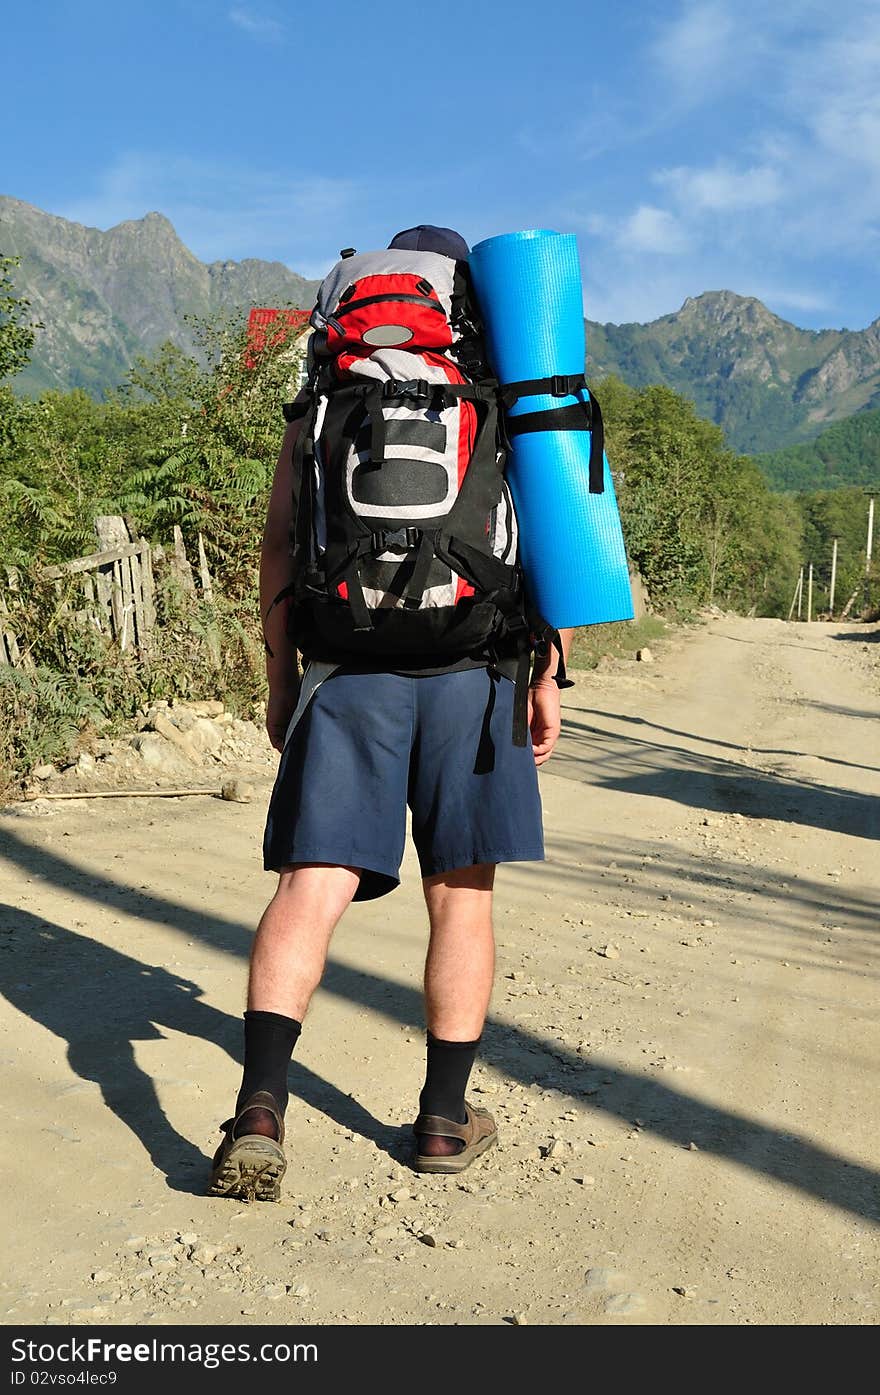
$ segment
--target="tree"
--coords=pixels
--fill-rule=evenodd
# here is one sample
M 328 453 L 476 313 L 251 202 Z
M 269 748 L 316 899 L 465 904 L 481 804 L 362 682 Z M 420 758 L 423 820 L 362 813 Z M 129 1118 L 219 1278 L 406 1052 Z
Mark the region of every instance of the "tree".
M 771 495 L 755 463 L 730 451 L 720 428 L 698 417 L 692 403 L 667 387 L 651 386 L 635 391 L 610 377 L 599 388 L 606 423 L 609 457 L 617 482 L 622 521 L 629 555 L 637 565 L 655 602 L 683 605 L 718 602 L 739 609 L 780 615 L 796 578 L 802 526 L 797 511 Z
M 30 303 L 26 298 L 15 295 L 11 271 L 21 263 L 19 258 L 0 255 L 0 381 L 18 372 L 28 363 L 35 336 L 35 329 L 42 326 L 23 322 L 30 308 Z

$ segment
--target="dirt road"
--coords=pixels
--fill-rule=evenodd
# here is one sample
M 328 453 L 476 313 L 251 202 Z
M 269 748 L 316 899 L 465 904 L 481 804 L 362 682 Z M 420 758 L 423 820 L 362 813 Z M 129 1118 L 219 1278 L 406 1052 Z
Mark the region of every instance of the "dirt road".
M 8 1106 L 1 1138 L 9 1244 L 0 1301 L 4 1323 L 190 1323 L 871 1324 L 880 1319 L 877 994 L 880 803 L 880 631 L 718 617 L 670 641 L 652 664 L 618 663 L 567 692 L 564 741 L 542 776 L 549 863 L 501 869 L 498 890 L 499 975 L 473 1096 L 497 1113 L 502 1144 L 460 1180 L 415 1176 L 405 1164 L 423 1057 L 419 985 L 425 930 L 415 863 L 408 854 L 402 889 L 345 917 L 291 1069 L 290 1164 L 281 1205 L 249 1207 L 203 1196 L 208 1158 L 234 1098 L 245 964 L 253 927 L 272 885 L 258 863 L 266 786 L 250 806 L 205 799 L 53 804 L 51 814 L 0 817 L 4 1002 L 0 1051 Z

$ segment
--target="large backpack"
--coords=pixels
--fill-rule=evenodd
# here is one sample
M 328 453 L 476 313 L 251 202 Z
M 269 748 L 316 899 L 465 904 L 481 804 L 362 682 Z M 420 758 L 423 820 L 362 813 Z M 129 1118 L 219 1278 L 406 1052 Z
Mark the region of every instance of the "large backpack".
M 528 616 L 518 560 L 516 516 L 504 473 L 506 456 L 497 382 L 490 376 L 466 264 L 433 252 L 392 249 L 361 254 L 347 252 L 322 282 L 312 316 L 307 393 L 283 410 L 288 421 L 303 419 L 294 455 L 292 631 L 306 656 L 337 661 L 375 660 L 424 666 L 516 647 L 520 656 L 517 742 L 525 743 L 523 711 L 530 653 L 548 632 L 538 617 Z

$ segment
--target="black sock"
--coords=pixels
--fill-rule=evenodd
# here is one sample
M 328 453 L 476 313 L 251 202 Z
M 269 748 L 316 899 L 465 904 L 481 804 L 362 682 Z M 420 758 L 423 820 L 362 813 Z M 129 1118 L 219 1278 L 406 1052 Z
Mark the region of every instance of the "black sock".
M 291 1018 L 271 1012 L 259 1011 L 246 1011 L 244 1015 L 245 1054 L 243 1079 L 236 1105 L 236 1114 L 257 1090 L 267 1091 L 274 1097 L 282 1116 L 288 1103 L 287 1072 L 293 1049 L 301 1031 L 301 1023 Z
M 461 1123 L 465 1122 L 464 1098 L 468 1081 L 474 1062 L 480 1038 L 472 1042 L 446 1041 L 437 1039 L 428 1031 L 427 1036 L 427 1067 L 425 1084 L 420 1095 L 420 1113 L 435 1115 Z

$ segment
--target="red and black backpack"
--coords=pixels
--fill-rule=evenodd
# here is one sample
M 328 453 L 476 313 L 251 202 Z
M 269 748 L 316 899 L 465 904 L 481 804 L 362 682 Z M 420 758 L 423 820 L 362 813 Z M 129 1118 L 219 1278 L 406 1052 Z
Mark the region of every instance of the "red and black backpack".
M 291 630 L 306 657 L 340 662 L 385 660 L 415 667 L 516 648 L 520 655 L 519 741 L 525 742 L 523 712 L 530 654 L 553 632 L 527 609 L 517 551 L 517 520 L 504 474 L 506 454 L 497 383 L 490 375 L 466 264 L 435 252 L 391 249 L 361 254 L 346 252 L 321 284 L 312 317 L 307 392 L 283 410 L 288 421 L 303 419 L 295 450 L 292 543 L 295 562 Z

